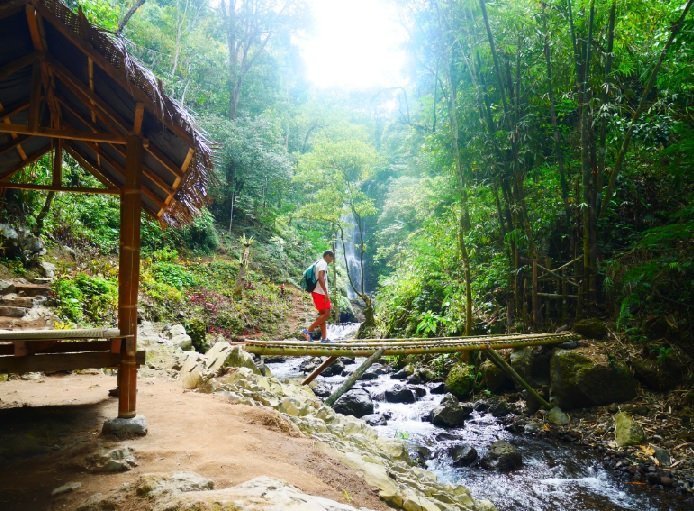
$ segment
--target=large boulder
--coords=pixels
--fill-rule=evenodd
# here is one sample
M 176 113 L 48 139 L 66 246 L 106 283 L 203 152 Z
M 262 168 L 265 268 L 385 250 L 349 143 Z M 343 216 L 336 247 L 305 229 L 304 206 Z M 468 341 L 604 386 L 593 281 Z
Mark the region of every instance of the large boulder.
M 244 350 L 239 345 L 233 346 L 227 342 L 223 341 L 214 344 L 207 352 L 204 357 L 206 362 L 207 370 L 208 374 L 215 375 L 219 375 L 227 367 L 245 367 L 252 370 L 256 375 L 261 373 L 255 363 L 252 355 Z
M 515 446 L 505 441 L 498 441 L 493 443 L 481 461 L 481 465 L 485 468 L 505 472 L 510 471 L 521 467 L 523 463 L 521 454 Z
M 440 405 L 434 408 L 431 414 L 431 422 L 435 425 L 441 427 L 459 427 L 463 425 L 465 420 L 472 414 L 473 409 L 472 405 L 460 403 L 458 399 L 451 394 L 447 394 L 442 400 Z
M 510 358 L 510 365 L 525 379 L 535 386 L 549 381 L 550 373 L 550 363 L 552 351 L 539 346 L 537 347 L 527 347 L 512 351 Z
M 619 447 L 642 444 L 646 439 L 646 437 L 643 429 L 631 416 L 621 411 L 614 416 L 615 426 L 615 441 Z
M 628 401 L 636 395 L 636 382 L 624 364 L 610 360 L 606 356 L 591 354 L 583 348 L 575 350 L 557 350 L 554 354 L 551 361 L 551 395 L 562 409 L 568 409 Z
M 28 229 L 21 227 L 14 227 L 8 224 L 0 224 L 0 249 L 5 257 L 10 258 L 19 258 L 25 263 L 38 263 L 40 257 L 46 253 L 45 247 L 41 239 L 31 233 Z
M 339 398 L 335 403 L 333 408 L 335 412 L 345 415 L 351 415 L 359 418 L 365 415 L 370 415 L 374 413 L 374 406 L 369 393 L 362 389 L 352 389 Z
M 386 401 L 393 403 L 414 403 L 416 399 L 415 393 L 409 388 L 403 385 L 397 384 L 392 387 L 392 388 L 385 391 L 385 397 Z
M 391 370 L 387 367 L 379 363 L 375 363 L 366 370 L 363 374 L 361 378 L 363 380 L 372 380 L 376 379 L 381 375 L 386 374 Z
M 586 318 L 576 322 L 573 329 L 575 332 L 588 339 L 595 339 L 599 340 L 607 338 L 608 330 L 604 321 L 596 318 Z
M 460 363 L 453 366 L 446 378 L 445 383 L 447 390 L 457 397 L 463 399 L 469 397 L 474 389 L 475 377 L 475 371 L 474 366 L 464 363 Z
M 489 360 L 485 360 L 480 366 L 479 370 L 481 375 L 481 381 L 484 387 L 494 393 L 499 393 L 511 387 L 512 382 L 505 372 Z
M 184 326 L 180 324 L 175 324 L 170 326 L 168 333 L 169 336 L 173 345 L 182 349 L 183 350 L 189 350 L 193 348 L 191 336 L 187 333 Z
M 673 358 L 669 358 L 662 363 L 657 360 L 647 359 L 640 359 L 630 362 L 636 377 L 643 385 L 652 390 L 659 391 L 666 391 L 674 388 L 682 382 L 684 369 L 681 363 Z

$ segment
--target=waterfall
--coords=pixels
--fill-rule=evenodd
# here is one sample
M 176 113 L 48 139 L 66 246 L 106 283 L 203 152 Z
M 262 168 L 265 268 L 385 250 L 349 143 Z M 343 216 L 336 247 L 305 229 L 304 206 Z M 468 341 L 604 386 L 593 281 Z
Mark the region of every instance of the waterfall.
M 355 241 L 359 242 L 360 236 L 359 228 L 354 219 L 352 214 L 343 217 L 342 220 L 344 227 L 344 243 L 338 239 L 338 250 L 344 251 L 343 262 L 346 258 L 346 270 L 351 277 L 356 289 L 361 292 L 362 274 L 362 268 L 360 264 L 358 249 L 355 245 Z M 348 296 L 351 299 L 355 299 L 357 295 L 350 285 L 347 286 Z

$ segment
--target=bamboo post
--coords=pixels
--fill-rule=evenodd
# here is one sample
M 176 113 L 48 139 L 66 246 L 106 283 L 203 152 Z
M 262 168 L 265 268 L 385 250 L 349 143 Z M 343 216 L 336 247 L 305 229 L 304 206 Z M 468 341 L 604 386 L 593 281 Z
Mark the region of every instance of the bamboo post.
M 564 277 L 560 279 L 560 285 L 561 287 L 560 292 L 562 297 L 561 306 L 561 320 L 562 324 L 566 324 L 568 313 L 568 308 L 567 285 L 567 278 L 563 269 L 562 271 L 562 277 Z
M 136 415 L 136 381 L 137 377 L 136 356 L 137 315 L 140 261 L 140 221 L 142 204 L 141 193 L 141 169 L 143 158 L 143 147 L 141 137 L 130 134 L 127 138 L 127 151 L 125 183 L 121 190 L 120 217 L 120 233 L 118 311 L 118 325 L 121 335 L 128 336 L 121 344 L 121 360 L 118 372 L 119 401 L 118 418 L 130 418 Z
M 318 367 L 308 376 L 306 378 L 302 383 L 302 385 L 307 385 L 311 382 L 318 376 L 326 369 L 336 361 L 338 357 L 329 357 Z
M 326 405 L 332 407 L 339 398 L 353 387 L 356 382 L 372 364 L 379 360 L 385 350 L 381 348 L 376 351 L 359 366 L 345 381 L 325 402 Z
M 538 291 L 538 267 L 537 260 L 533 258 L 532 263 L 532 285 L 531 294 L 532 304 L 532 321 L 534 326 L 537 327 L 540 322 L 539 300 Z
M 527 390 L 541 405 L 544 409 L 551 409 L 552 407 L 538 392 L 515 371 L 499 354 L 492 350 L 488 350 L 487 353 L 488 357 L 501 369 L 505 371 L 511 378 Z

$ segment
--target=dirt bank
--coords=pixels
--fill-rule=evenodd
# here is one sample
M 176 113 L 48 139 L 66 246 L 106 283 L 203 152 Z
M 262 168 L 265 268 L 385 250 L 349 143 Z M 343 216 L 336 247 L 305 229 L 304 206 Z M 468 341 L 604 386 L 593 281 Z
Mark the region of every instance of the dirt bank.
M 193 471 L 213 480 L 217 488 L 230 486 L 264 475 L 284 480 L 310 494 L 322 496 L 357 507 L 362 506 L 377 510 L 389 509 L 362 479 L 352 471 L 316 449 L 313 441 L 302 436 L 295 427 L 272 410 L 229 404 L 218 396 L 182 391 L 177 382 L 161 378 L 139 378 L 138 411 L 147 417 L 149 432 L 145 437 L 116 443 L 99 435 L 104 420 L 116 416 L 117 400 L 106 397 L 108 389 L 114 386 L 115 377 L 82 374 L 43 377 L 37 380 L 12 380 L 0 383 L 0 510 L 9 511 L 70 510 L 95 493 L 107 493 L 145 473 L 160 472 Z M 138 466 L 129 472 L 114 474 L 93 474 L 83 468 L 83 460 L 101 447 L 128 446 L 135 450 Z M 66 495 L 51 499 L 51 490 L 71 481 L 81 482 L 81 488 Z

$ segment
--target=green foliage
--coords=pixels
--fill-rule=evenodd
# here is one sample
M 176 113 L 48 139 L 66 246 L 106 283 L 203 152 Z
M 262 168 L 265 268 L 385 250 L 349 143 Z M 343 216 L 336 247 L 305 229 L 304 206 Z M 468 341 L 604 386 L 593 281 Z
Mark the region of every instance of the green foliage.
M 74 279 L 64 278 L 56 280 L 53 285 L 53 290 L 57 304 L 58 317 L 77 324 L 87 323 L 92 325 L 107 326 L 114 323 L 117 304 L 117 284 L 114 280 L 90 276 L 80 272 Z
M 207 327 L 203 320 L 199 318 L 192 318 L 184 322 L 184 325 L 186 332 L 191 338 L 192 344 L 195 350 L 201 353 L 205 353 L 209 350 L 210 346 L 207 340 Z

